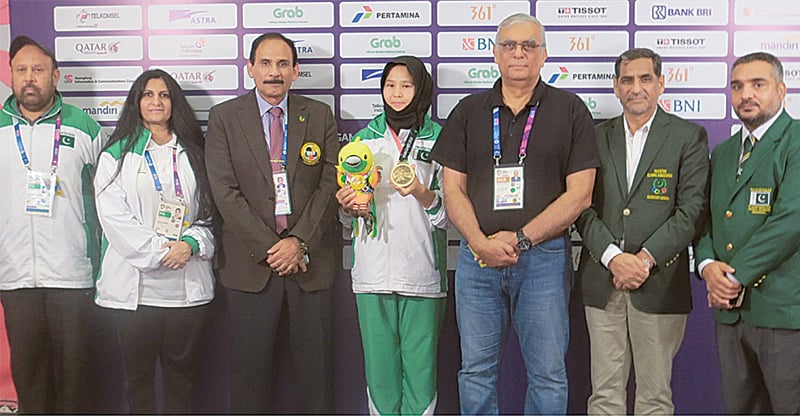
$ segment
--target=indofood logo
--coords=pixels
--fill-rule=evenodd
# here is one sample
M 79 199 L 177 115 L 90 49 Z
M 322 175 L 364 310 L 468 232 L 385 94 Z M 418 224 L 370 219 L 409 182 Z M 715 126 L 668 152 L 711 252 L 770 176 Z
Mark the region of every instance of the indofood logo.
M 77 52 L 83 55 L 109 55 L 118 53 L 120 41 L 110 42 L 106 43 L 98 42 L 82 42 L 76 43 L 74 47 Z
M 363 11 L 357 11 L 352 20 L 352 23 L 358 23 L 373 17 L 377 20 L 396 20 L 409 19 L 421 19 L 420 11 L 375 11 L 369 6 L 363 6 Z
M 489 37 L 464 37 L 461 41 L 461 49 L 467 51 L 478 51 L 491 50 L 495 44 L 493 38 Z
M 383 69 L 361 69 L 361 80 L 363 81 L 367 81 L 373 79 L 378 79 L 382 77 Z
M 94 107 L 87 107 L 81 108 L 85 113 L 91 116 L 96 115 L 115 115 L 119 114 L 120 109 L 124 106 L 125 102 L 123 101 L 115 101 L 106 101 L 100 102 L 98 106 Z
M 653 5 L 651 9 L 651 18 L 654 20 L 665 20 L 670 17 L 711 17 L 713 13 L 713 8 L 670 8 L 665 5 Z
M 369 6 L 363 6 L 363 11 L 361 11 L 357 12 L 352 20 L 352 23 L 359 23 L 360 21 L 368 19 L 372 17 L 373 11 L 371 7 Z
M 569 72 L 567 68 L 563 66 L 562 66 L 560 67 L 559 68 L 559 72 L 557 72 L 553 73 L 547 83 L 552 84 L 556 82 L 556 81 L 560 81 L 565 79 L 569 76 Z
M 195 16 L 199 14 L 206 13 L 208 11 L 203 10 L 177 9 L 169 10 L 169 14 L 168 18 L 169 22 L 184 20 L 188 19 L 190 24 L 197 25 L 216 24 L 216 18 L 213 16 Z

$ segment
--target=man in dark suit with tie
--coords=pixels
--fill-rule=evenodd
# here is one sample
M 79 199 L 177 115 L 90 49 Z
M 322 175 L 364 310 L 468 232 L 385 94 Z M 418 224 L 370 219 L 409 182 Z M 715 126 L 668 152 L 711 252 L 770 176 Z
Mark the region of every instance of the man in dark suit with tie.
M 287 319 L 298 413 L 329 413 L 331 400 L 332 341 L 331 336 L 331 286 L 341 270 L 340 233 L 338 229 L 335 166 L 338 152 L 337 129 L 331 110 L 326 104 L 288 92 L 300 73 L 293 41 L 277 33 L 268 33 L 254 39 L 247 68 L 256 85 L 254 91 L 211 108 L 206 143 L 206 163 L 213 196 L 223 219 L 220 237 L 222 252 L 218 261 L 220 280 L 226 289 L 231 331 L 231 413 L 265 413 L 270 411 L 273 350 L 280 319 Z
M 706 208 L 706 181 L 709 168 L 707 134 L 704 128 L 663 111 L 656 103 L 664 90 L 661 56 L 648 49 L 631 49 L 619 56 L 615 65 L 614 91 L 623 106 L 623 114 L 596 127 L 598 148 L 603 164 L 595 184 L 592 206 L 581 214 L 577 222 L 584 243 L 579 272 L 591 347 L 592 394 L 588 401 L 588 414 L 627 414 L 626 391 L 631 361 L 635 367 L 636 385 L 635 414 L 673 414 L 674 410 L 670 385 L 673 359 L 683 339 L 687 315 L 691 308 L 688 247 L 698 232 L 699 222 Z
M 800 125 L 783 108 L 786 92 L 782 63 L 772 54 L 758 52 L 742 56 L 734 62 L 730 80 L 732 105 L 743 126 L 738 132 L 715 148 L 711 158 L 710 223 L 697 248 L 698 269 L 707 285 L 709 306 L 714 308 L 715 330 L 722 377 L 723 396 L 726 414 L 800 414 L 800 315 Z

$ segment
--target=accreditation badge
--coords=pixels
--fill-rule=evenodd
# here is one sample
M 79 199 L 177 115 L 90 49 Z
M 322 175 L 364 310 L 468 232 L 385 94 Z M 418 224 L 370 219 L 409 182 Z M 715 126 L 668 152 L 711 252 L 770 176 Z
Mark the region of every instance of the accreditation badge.
M 494 167 L 494 191 L 493 206 L 494 210 L 511 210 L 523 208 L 524 182 L 523 175 L 523 165 L 517 164 L 512 165 L 502 165 Z
M 288 173 L 284 171 L 273 173 L 273 177 L 275 200 L 275 215 L 291 215 L 292 212 L 288 184 Z
M 183 204 L 169 203 L 161 201 L 159 203 L 154 228 L 157 234 L 172 241 L 178 241 L 181 237 L 186 209 Z
M 56 190 L 57 180 L 56 173 L 31 171 L 29 170 L 27 176 L 27 186 L 25 214 L 35 216 L 41 216 L 52 217 L 54 197 Z

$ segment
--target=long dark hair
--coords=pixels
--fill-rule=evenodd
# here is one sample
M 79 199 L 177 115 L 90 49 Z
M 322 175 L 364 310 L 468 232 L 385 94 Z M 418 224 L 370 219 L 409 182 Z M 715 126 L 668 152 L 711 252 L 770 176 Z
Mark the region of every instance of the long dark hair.
M 204 136 L 194 111 L 189 104 L 182 90 L 175 80 L 165 71 L 158 69 L 144 71 L 134 82 L 130 90 L 115 129 L 102 151 L 122 141 L 122 155 L 119 160 L 116 171 L 109 182 L 113 181 L 120 173 L 125 157 L 131 152 L 144 128 L 140 110 L 140 103 L 147 84 L 152 79 L 160 79 L 164 81 L 170 94 L 171 106 L 171 116 L 169 120 L 169 130 L 176 135 L 186 152 L 196 180 L 198 193 L 199 209 L 197 220 L 203 220 L 215 217 L 215 209 L 210 191 L 210 187 L 204 163 Z

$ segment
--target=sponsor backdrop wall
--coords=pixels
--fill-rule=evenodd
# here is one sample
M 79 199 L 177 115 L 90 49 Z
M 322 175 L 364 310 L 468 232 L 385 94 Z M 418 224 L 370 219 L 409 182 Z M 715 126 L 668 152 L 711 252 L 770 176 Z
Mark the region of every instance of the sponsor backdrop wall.
M 378 85 L 385 60 L 401 54 L 416 55 L 428 64 L 436 86 L 431 115 L 441 123 L 462 96 L 489 88 L 500 75 L 491 59 L 495 27 L 504 17 L 517 12 L 532 12 L 546 25 L 549 58 L 541 73 L 543 81 L 578 93 L 598 121 L 620 114 L 621 107 L 611 91 L 614 57 L 629 47 L 648 47 L 662 54 L 667 88 L 659 103 L 665 110 L 705 125 L 713 147 L 739 128 L 726 94 L 730 67 L 737 56 L 763 49 L 784 59 L 788 89 L 786 105 L 791 115 L 800 116 L 800 32 L 796 23 L 800 3 L 774 0 L 682 0 L 394 1 L 216 1 L 42 0 L 10 0 L 11 35 L 27 34 L 54 48 L 62 69 L 59 87 L 69 101 L 97 119 L 109 135 L 123 106 L 128 87 L 143 69 L 158 67 L 170 72 L 186 91 L 200 119 L 206 121 L 210 107 L 253 88 L 245 67 L 252 40 L 265 31 L 281 31 L 297 43 L 301 74 L 293 89 L 328 103 L 337 117 L 342 142 L 348 139 L 383 109 Z M 674 391 L 677 413 L 712 413 L 722 411 L 712 325 L 701 282 L 695 282 L 696 309 L 690 315 L 686 338 L 675 363 Z M 366 411 L 359 337 L 346 269 L 336 289 L 336 411 L 361 414 Z M 583 412 L 590 389 L 587 336 L 581 307 L 572 302 L 572 339 L 568 360 L 570 380 L 570 412 Z M 458 342 L 451 297 L 440 350 L 440 413 L 457 413 L 456 371 L 459 365 Z M 510 345 L 504 357 L 500 394 L 503 412 L 521 413 L 525 376 L 518 350 Z M 222 340 L 209 347 L 208 393 L 201 401 L 211 411 L 224 411 L 227 374 Z M 120 392 L 108 382 L 103 389 L 107 408 L 118 409 Z M 287 409 L 292 390 L 285 387 L 277 399 L 279 409 Z M 211 328 L 213 338 L 224 338 L 225 326 L 221 316 Z M 452 232 L 450 268 L 455 267 L 456 233 Z M 112 353 L 104 352 L 106 365 L 117 366 Z M 350 259 L 348 244 L 342 253 L 347 265 Z M 280 370 L 290 377 L 290 368 Z

